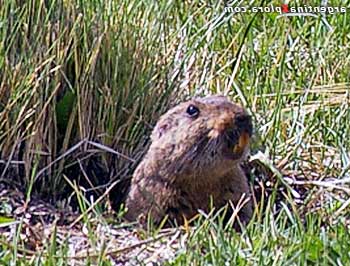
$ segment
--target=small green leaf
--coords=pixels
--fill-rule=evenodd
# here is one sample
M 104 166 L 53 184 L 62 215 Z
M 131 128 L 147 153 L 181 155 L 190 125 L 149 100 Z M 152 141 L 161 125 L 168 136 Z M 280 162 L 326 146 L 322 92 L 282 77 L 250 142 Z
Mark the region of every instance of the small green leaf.
M 17 223 L 17 221 L 13 218 L 2 216 L 0 216 L 0 227 L 3 227 L 8 226 L 12 224 Z

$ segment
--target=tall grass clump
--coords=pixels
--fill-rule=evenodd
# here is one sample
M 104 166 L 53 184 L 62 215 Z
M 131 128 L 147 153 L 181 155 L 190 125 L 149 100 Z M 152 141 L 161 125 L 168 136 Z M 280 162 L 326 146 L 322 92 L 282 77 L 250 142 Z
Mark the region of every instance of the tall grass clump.
M 99 168 L 102 174 L 96 178 L 108 181 L 110 176 L 103 177 L 107 172 L 126 173 L 143 149 L 136 148 L 144 146 L 144 135 L 149 132 L 153 123 L 180 91 L 179 80 L 185 59 L 180 60 L 175 56 L 182 57 L 181 44 L 166 18 L 169 7 L 168 3 L 158 3 L 107 1 L 3 1 L 0 10 L 1 33 L 0 58 L 0 122 L 1 178 L 23 184 L 23 189 L 34 183 L 36 190 L 43 194 L 59 196 L 63 189 L 63 173 L 70 179 L 76 179 L 79 172 L 67 169 Z M 83 140 L 89 140 L 109 146 L 124 156 L 118 156 L 92 147 L 85 143 L 71 153 L 67 153 L 71 147 Z M 92 185 L 101 184 L 100 180 L 88 180 Z

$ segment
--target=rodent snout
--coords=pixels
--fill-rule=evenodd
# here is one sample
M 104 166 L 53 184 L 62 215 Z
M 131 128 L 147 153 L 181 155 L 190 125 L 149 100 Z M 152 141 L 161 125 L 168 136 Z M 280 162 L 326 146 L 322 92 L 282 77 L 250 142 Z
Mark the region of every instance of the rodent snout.
M 210 120 L 208 124 L 211 129 L 207 136 L 210 138 L 216 138 L 220 136 L 225 131 L 233 126 L 233 116 L 226 113 L 222 113 L 218 118 Z
M 208 133 L 208 137 L 211 138 L 216 138 L 220 135 L 227 132 L 230 136 L 230 138 L 236 138 L 236 142 L 237 141 L 239 136 L 235 136 L 238 132 L 238 135 L 245 133 L 247 134 L 247 137 L 251 137 L 253 129 L 251 118 L 249 115 L 245 114 L 240 114 L 233 116 L 232 116 L 228 114 L 222 114 L 218 119 L 214 119 L 210 121 L 209 125 L 211 128 L 210 132 Z M 236 132 L 233 135 L 232 132 Z
M 235 126 L 237 129 L 238 133 L 238 137 L 236 137 L 236 142 L 233 146 L 233 147 L 232 151 L 235 157 L 238 156 L 238 157 L 242 155 L 246 149 L 246 148 L 249 144 L 253 129 L 251 118 L 250 116 L 246 114 L 242 114 L 235 117 Z
M 237 113 L 231 116 L 226 114 L 221 116 L 213 122 L 212 128 L 208 134 L 208 137 L 212 139 L 221 137 L 224 141 L 224 152 L 229 158 L 236 159 L 240 158 L 246 149 L 249 144 L 253 129 L 251 118 L 248 114 L 244 113 Z
M 235 121 L 234 124 L 237 129 L 238 129 L 240 133 L 246 133 L 250 138 L 252 135 L 253 129 L 251 116 L 250 116 L 246 114 L 240 114 L 235 117 Z

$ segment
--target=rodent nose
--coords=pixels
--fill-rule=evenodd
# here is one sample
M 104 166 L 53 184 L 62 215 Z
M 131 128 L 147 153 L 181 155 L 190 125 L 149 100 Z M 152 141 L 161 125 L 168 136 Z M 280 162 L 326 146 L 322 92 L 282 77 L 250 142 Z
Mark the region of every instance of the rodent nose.
M 252 135 L 253 129 L 251 116 L 250 116 L 246 114 L 241 114 L 236 116 L 235 115 L 234 123 L 236 128 L 238 128 L 238 129 L 241 134 L 243 133 L 247 133 L 250 138 Z
M 242 154 L 247 146 L 249 145 L 250 138 L 252 134 L 253 128 L 251 118 L 250 116 L 246 114 L 242 114 L 235 117 L 235 127 L 238 129 L 239 135 L 237 143 L 234 145 L 233 152 L 236 154 Z
M 240 114 L 236 114 L 233 120 L 233 126 L 227 133 L 227 141 L 228 147 L 231 152 L 231 158 L 234 159 L 238 159 L 242 156 L 249 145 L 251 135 L 253 130 L 251 118 L 250 116 L 244 113 L 238 113 Z

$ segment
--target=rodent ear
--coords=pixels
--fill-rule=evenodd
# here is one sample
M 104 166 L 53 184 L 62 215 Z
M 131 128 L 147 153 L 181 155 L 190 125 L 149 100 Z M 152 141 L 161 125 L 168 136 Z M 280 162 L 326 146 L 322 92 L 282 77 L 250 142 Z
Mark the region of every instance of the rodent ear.
M 163 121 L 163 123 L 157 124 L 154 129 L 152 133 L 151 138 L 152 140 L 159 139 L 169 128 L 170 127 L 168 122 L 167 121 Z

